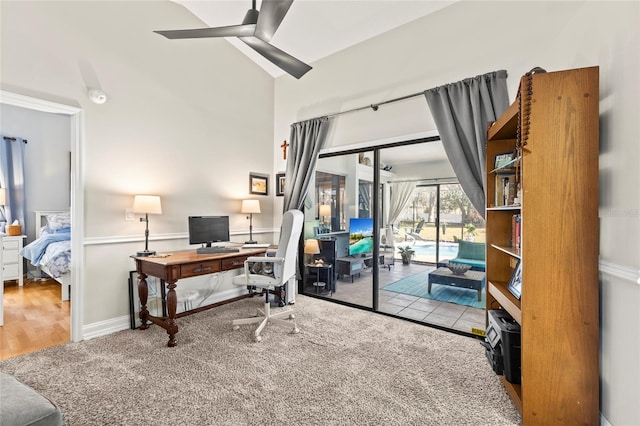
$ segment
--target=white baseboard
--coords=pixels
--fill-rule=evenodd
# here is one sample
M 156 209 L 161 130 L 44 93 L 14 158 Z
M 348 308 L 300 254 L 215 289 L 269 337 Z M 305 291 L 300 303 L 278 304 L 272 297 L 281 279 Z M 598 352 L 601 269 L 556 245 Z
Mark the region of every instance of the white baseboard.
M 130 318 L 128 315 L 107 320 L 89 324 L 83 327 L 83 339 L 87 340 L 103 336 L 130 328 Z

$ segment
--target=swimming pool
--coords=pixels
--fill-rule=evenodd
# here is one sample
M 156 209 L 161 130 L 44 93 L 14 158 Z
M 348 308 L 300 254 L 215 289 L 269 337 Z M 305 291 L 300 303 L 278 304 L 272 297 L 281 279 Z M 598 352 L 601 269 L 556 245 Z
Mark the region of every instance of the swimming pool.
M 436 250 L 436 242 L 416 242 L 412 247 L 415 252 L 415 260 L 429 260 L 435 262 Z M 441 242 L 439 246 L 439 260 L 451 259 L 457 256 L 458 250 L 458 243 L 453 243 Z

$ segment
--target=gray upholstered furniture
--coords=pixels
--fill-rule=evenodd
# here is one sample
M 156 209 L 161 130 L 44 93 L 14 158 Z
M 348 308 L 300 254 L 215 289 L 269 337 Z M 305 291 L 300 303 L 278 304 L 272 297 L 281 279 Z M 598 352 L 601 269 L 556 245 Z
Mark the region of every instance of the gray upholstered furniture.
M 20 382 L 12 376 L 8 374 L 0 372 L 0 425 L 5 426 L 22 426 L 29 425 L 38 426 L 61 425 L 65 424 L 62 413 L 56 405 L 30 387 Z

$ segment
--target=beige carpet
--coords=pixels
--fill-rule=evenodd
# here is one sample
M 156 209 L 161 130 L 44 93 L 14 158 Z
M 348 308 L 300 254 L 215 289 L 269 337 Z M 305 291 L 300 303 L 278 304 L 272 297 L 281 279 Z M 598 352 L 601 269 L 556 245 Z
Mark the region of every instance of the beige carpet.
M 0 370 L 11 374 L 59 404 L 70 425 L 372 425 L 520 425 L 518 414 L 488 363 L 479 340 L 299 295 L 295 307 L 300 334 L 292 334 L 275 326 L 268 326 L 260 343 L 251 342 L 249 325 L 233 332 L 230 320 L 251 315 L 263 299 L 247 299 L 179 319 L 178 347 L 167 348 L 167 333 L 156 325 L 145 331 L 129 330 L 79 343 L 72 343 L 0 362 Z

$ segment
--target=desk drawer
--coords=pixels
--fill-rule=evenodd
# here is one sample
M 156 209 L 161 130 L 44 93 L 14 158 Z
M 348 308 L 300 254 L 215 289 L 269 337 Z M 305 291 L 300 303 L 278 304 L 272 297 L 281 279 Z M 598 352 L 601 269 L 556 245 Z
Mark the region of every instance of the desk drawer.
M 222 269 L 223 271 L 241 268 L 245 267 L 244 266 L 244 264 L 245 260 L 250 256 L 243 256 L 239 257 L 227 258 L 221 260 L 222 265 Z
M 211 261 L 206 261 L 188 264 L 180 266 L 180 277 L 185 278 L 209 274 L 221 271 L 220 264 L 220 260 L 209 260 Z

